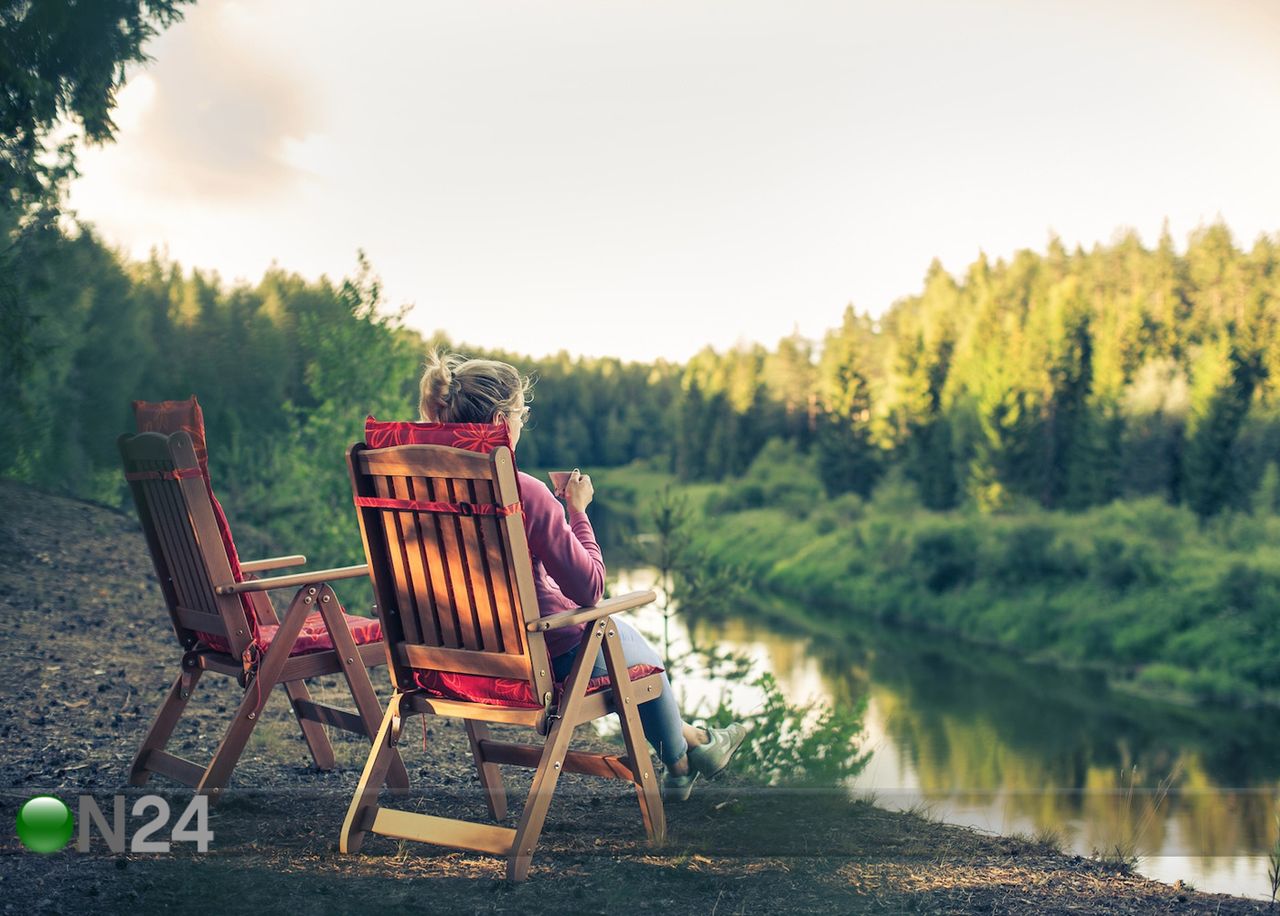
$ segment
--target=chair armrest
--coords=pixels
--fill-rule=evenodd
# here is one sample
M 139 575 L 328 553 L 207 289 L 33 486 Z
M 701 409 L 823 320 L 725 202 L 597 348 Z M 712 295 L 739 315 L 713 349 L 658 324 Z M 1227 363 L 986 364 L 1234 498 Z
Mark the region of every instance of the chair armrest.
M 362 565 L 314 571 L 247 581 L 218 586 L 214 589 L 218 594 L 227 595 L 248 592 L 257 592 L 289 588 L 332 581 L 366 576 L 368 572 L 367 563 Z
M 592 607 L 572 612 L 543 617 L 527 624 L 527 629 L 532 632 L 542 632 L 591 622 L 606 616 L 646 605 L 656 600 L 657 594 L 652 590 L 643 590 L 609 598 Z
M 240 561 L 241 570 L 246 573 L 257 573 L 287 567 L 304 565 L 307 561 L 305 555 L 289 555 L 277 557 L 250 561 Z

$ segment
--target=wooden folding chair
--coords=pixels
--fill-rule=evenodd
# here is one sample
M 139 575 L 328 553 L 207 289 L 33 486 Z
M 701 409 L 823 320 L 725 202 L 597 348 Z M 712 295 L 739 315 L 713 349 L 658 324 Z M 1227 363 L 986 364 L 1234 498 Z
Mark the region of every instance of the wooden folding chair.
M 569 614 L 540 619 L 511 450 L 503 444 L 488 454 L 440 445 L 408 445 L 370 450 L 363 442 L 349 449 L 348 460 L 368 563 L 391 660 L 390 671 L 395 688 L 339 837 L 341 852 L 358 853 L 366 832 L 506 856 L 508 879 L 525 879 L 560 774 L 569 771 L 634 782 L 646 834 L 655 844 L 665 839 L 665 815 L 637 706 L 662 692 L 661 670 L 642 666 L 628 669 L 611 615 L 654 601 L 653 591 L 634 592 Z M 462 718 L 492 819 L 503 820 L 508 810 L 499 764 L 536 768 L 530 794 L 514 829 L 381 807 L 377 800 L 407 719 L 415 714 Z M 576 726 L 615 711 L 619 712 L 627 756 L 570 751 L 569 743 Z M 554 683 L 544 635 L 550 629 L 580 623 L 588 623 L 571 673 L 563 684 Z M 486 726 L 493 722 L 530 727 L 546 739 L 541 745 L 493 741 Z M 589 675 L 602 643 L 610 677 L 592 681 Z
M 386 648 L 375 620 L 346 615 L 328 582 L 367 575 L 365 565 L 249 580 L 244 576 L 306 563 L 302 555 L 239 563 L 190 431 L 167 434 L 153 432 L 121 436 L 118 441 L 125 472 L 176 635 L 183 650 L 180 671 L 134 759 L 129 776 L 130 785 L 144 785 L 153 773 L 163 774 L 216 799 L 227 782 L 276 684 L 283 686 L 317 768 L 333 768 L 334 754 L 323 724 L 374 737 L 382 711 L 366 668 L 386 663 Z M 205 767 L 164 750 L 204 671 L 236 677 L 245 693 L 211 761 Z M 354 713 L 312 701 L 304 681 L 308 678 L 341 672 L 345 678 L 358 712 Z M 278 589 L 297 590 L 281 622 L 266 592 Z M 392 786 L 408 787 L 407 774 L 397 755 L 386 760 Z

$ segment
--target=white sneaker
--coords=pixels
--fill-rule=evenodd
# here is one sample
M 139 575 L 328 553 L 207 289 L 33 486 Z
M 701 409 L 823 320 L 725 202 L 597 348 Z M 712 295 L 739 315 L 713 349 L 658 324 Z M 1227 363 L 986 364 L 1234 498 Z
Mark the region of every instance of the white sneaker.
M 688 758 L 690 769 L 709 778 L 713 778 L 721 773 L 728 765 L 748 733 L 748 727 L 741 723 L 735 722 L 724 728 L 706 728 L 709 738 L 708 742 L 689 749 Z
M 664 777 L 662 788 L 663 802 L 683 802 L 688 800 L 694 784 L 700 776 L 699 772 L 691 768 L 689 773 L 683 776 L 677 776 L 668 769 Z

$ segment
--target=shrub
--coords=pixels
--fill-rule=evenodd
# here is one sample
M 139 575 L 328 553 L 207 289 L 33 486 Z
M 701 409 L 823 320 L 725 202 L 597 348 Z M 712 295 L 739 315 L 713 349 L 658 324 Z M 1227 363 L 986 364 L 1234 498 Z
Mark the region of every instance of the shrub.
M 1238 561 L 1231 564 L 1220 576 L 1215 592 L 1218 598 L 1226 607 L 1244 612 L 1251 612 L 1259 607 L 1261 594 L 1269 583 L 1267 574 L 1249 563 Z
M 1241 512 L 1227 511 L 1210 520 L 1206 526 L 1206 532 L 1213 541 L 1227 549 L 1239 551 L 1253 551 L 1264 545 L 1269 538 L 1269 524 L 1266 516 L 1252 516 Z
M 739 482 L 726 487 L 721 492 L 710 495 L 704 505 L 706 513 L 715 515 L 763 507 L 765 503 L 764 489 L 758 484 L 749 482 Z
M 873 516 L 853 528 L 850 538 L 855 548 L 868 554 L 862 564 L 878 567 L 885 571 L 899 571 L 909 562 L 911 554 L 911 537 L 907 528 L 896 519 Z
M 865 513 L 865 504 L 862 498 L 855 493 L 846 493 L 823 503 L 809 515 L 809 519 L 816 533 L 820 535 L 828 534 L 847 524 L 862 518 Z
M 903 515 L 918 511 L 922 505 L 917 485 L 909 478 L 901 467 L 894 465 L 886 472 L 871 494 L 870 505 L 878 512 L 886 514 Z
M 1188 694 L 1193 693 L 1195 679 L 1192 673 L 1186 669 L 1162 662 L 1158 662 L 1144 666 L 1137 675 L 1136 683 L 1153 691 L 1171 691 Z
M 706 509 L 709 513 L 718 514 L 762 508 L 781 508 L 799 517 L 807 517 L 812 510 L 827 499 L 818 477 L 813 457 L 797 451 L 794 447 L 775 438 L 763 447 L 742 477 L 725 485 L 721 492 L 708 497 Z
M 1152 585 L 1162 580 L 1166 574 L 1166 563 L 1151 544 L 1143 541 L 1131 541 L 1107 535 L 1095 539 L 1092 563 L 1093 570 L 1100 582 L 1113 589 L 1122 591 L 1137 585 Z
M 912 562 L 929 589 L 935 593 L 945 592 L 970 583 L 974 577 L 978 554 L 977 545 L 972 533 L 959 526 L 927 529 L 917 535 L 912 552 Z
M 870 759 L 870 752 L 861 749 L 865 700 L 851 708 L 823 703 L 791 704 L 772 675 L 765 672 L 749 683 L 764 692 L 763 709 L 753 717 L 755 722 L 738 757 L 738 772 L 754 782 L 771 785 L 837 786 L 860 773 Z M 711 725 L 724 725 L 740 716 L 722 697 L 720 705 L 707 719 Z
M 997 554 L 995 573 L 1006 582 L 1019 584 L 1032 583 L 1048 578 L 1058 572 L 1052 548 L 1056 537 L 1054 530 L 1045 524 L 1037 522 L 1026 522 L 1007 528 L 1001 539 L 1002 551 Z
M 827 507 L 823 507 L 811 515 L 809 520 L 812 525 L 815 532 L 820 536 L 829 534 L 836 530 L 840 525 L 840 521 L 836 515 Z
M 1194 537 L 1198 529 L 1198 523 L 1193 511 L 1183 506 L 1172 506 L 1157 496 L 1129 501 L 1117 501 L 1087 514 L 1086 519 L 1097 526 L 1121 530 L 1128 536 L 1137 536 L 1170 547 L 1181 545 Z

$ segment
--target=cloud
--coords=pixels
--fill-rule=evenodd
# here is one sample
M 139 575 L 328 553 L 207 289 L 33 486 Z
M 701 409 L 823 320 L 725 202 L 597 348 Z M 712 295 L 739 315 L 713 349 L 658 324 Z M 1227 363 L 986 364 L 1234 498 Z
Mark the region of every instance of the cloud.
M 153 195 L 176 196 L 198 203 L 255 198 L 286 193 L 304 174 L 289 162 L 291 146 L 307 139 L 313 119 L 304 80 L 279 62 L 290 57 L 279 48 L 264 47 L 247 14 L 235 3 L 214 3 L 193 8 L 185 19 L 149 49 L 156 62 L 142 76 L 154 86 L 144 113 L 135 117 L 128 135 L 121 138 L 121 152 L 128 154 L 121 178 Z

